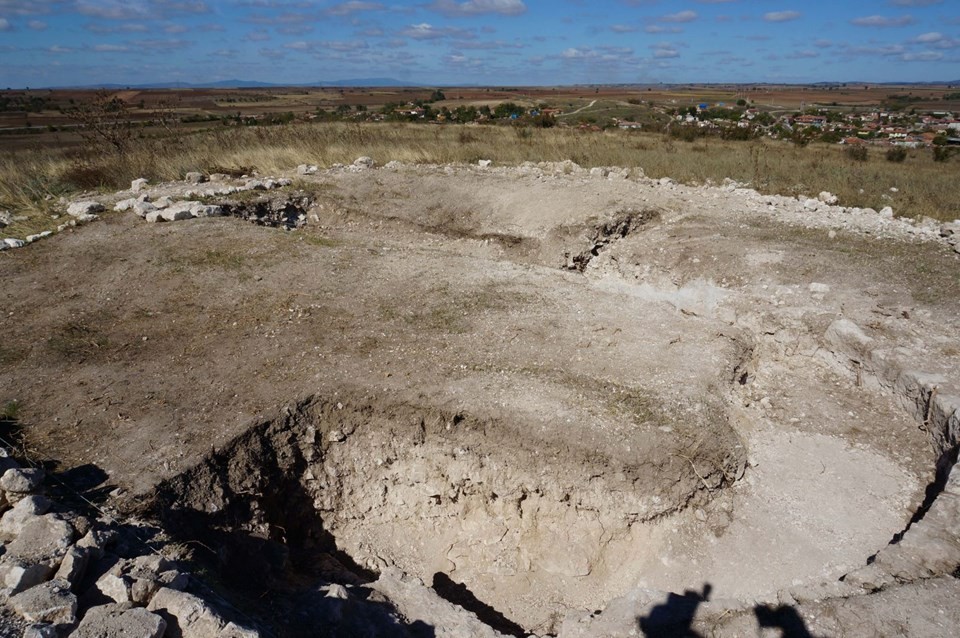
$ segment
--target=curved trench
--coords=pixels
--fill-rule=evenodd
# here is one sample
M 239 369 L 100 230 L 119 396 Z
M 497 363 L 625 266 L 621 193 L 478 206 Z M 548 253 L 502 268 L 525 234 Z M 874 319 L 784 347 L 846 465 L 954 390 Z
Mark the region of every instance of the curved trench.
M 309 635 L 310 622 L 301 619 L 289 626 L 290 606 L 307 592 L 334 583 L 360 587 L 394 566 L 415 576 L 498 631 L 514 635 L 555 633 L 568 610 L 603 608 L 606 602 L 638 586 L 675 591 L 709 582 L 727 597 L 759 598 L 793 584 L 836 578 L 862 562 L 901 525 L 906 499 L 884 509 L 857 494 L 868 480 L 874 493 L 902 493 L 903 472 L 877 454 L 845 448 L 827 436 L 796 436 L 789 447 L 757 442 L 776 438 L 773 432 L 761 432 L 749 442 L 756 467 L 744 474 L 745 445 L 721 417 L 712 426 L 716 448 L 697 448 L 692 456 L 671 452 L 633 467 L 576 447 L 528 439 L 521 424 L 504 424 L 424 407 L 310 398 L 284 410 L 278 418 L 258 425 L 194 469 L 161 486 L 153 509 L 176 539 L 193 542 L 227 588 L 239 593 L 246 607 L 262 605 L 260 617 L 280 635 Z M 816 484 L 795 482 L 794 470 L 826 460 Z M 853 475 L 838 475 L 837 469 L 855 467 Z M 329 627 L 331 619 L 323 615 L 314 621 Z M 840 538 L 825 550 L 824 537 Z

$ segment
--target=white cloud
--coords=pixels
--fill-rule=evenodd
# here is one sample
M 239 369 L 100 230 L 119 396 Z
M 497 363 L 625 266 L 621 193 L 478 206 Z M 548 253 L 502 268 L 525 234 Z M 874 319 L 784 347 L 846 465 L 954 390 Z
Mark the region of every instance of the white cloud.
M 649 25 L 644 28 L 645 32 L 654 34 L 667 33 L 681 33 L 682 29 L 678 27 L 669 27 L 661 25 Z
M 650 46 L 653 51 L 653 55 L 655 59 L 667 59 L 676 58 L 680 56 L 679 52 L 673 44 L 663 42 L 665 43 L 658 43 Z
M 941 4 L 943 0 L 889 0 L 888 4 L 895 6 L 916 7 L 921 7 Z
M 192 14 L 209 13 L 211 9 L 201 0 L 149 0 L 156 9 L 165 14 L 180 13 Z
M 27 26 L 32 30 L 39 31 L 43 31 L 48 27 L 47 23 L 39 20 L 29 20 Z
M 904 61 L 938 61 L 944 58 L 943 53 L 931 51 L 924 51 L 926 52 L 910 53 L 905 53 L 900 56 L 900 59 Z
M 141 49 L 156 50 L 171 50 L 182 49 L 191 46 L 193 42 L 177 39 L 148 39 L 144 40 L 130 41 L 129 44 L 133 47 Z
M 526 12 L 527 8 L 523 0 L 468 0 L 461 2 L 453 0 L 435 0 L 426 8 L 450 16 L 466 16 L 486 14 L 498 14 L 508 16 L 517 16 Z
M 96 52 L 125 52 L 130 50 L 128 46 L 109 44 L 99 44 L 93 46 L 92 50 Z
M 265 57 L 271 59 L 281 59 L 286 57 L 286 52 L 279 50 L 272 49 L 268 48 L 260 48 L 258 52 L 260 56 Z
M 637 29 L 636 27 L 629 25 L 619 24 L 615 24 L 610 27 L 611 31 L 615 33 L 631 33 L 636 31 Z
M 681 23 L 685 23 L 694 21 L 698 18 L 698 14 L 694 11 L 688 10 L 666 15 L 659 18 L 661 22 Z
M 357 0 L 350 0 L 332 6 L 327 11 L 328 15 L 341 16 L 345 16 L 353 13 L 365 11 L 373 11 L 382 10 L 386 7 L 380 2 L 373 2 Z
M 448 37 L 473 38 L 473 34 L 469 31 L 453 27 L 436 27 L 428 23 L 421 23 L 408 26 L 399 33 L 402 35 L 417 40 L 433 40 Z
M 907 26 L 915 22 L 914 17 L 907 15 L 896 17 L 892 17 L 876 15 L 861 17 L 852 19 L 850 23 L 857 26 L 874 27 L 898 27 Z
M 0 13 L 8 15 L 23 16 L 32 15 L 49 14 L 60 5 L 64 4 L 64 0 L 0 0 Z
M 912 41 L 916 43 L 934 43 L 944 39 L 943 33 L 935 32 L 928 32 L 915 37 Z
M 588 48 L 568 48 L 561 53 L 561 57 L 569 60 L 578 59 L 588 59 L 596 56 L 595 52 Z
M 142 33 L 148 31 L 147 25 L 135 23 L 129 23 L 118 25 L 107 25 L 94 23 L 85 25 L 84 28 L 92 32 L 102 34 L 121 32 L 136 33 Z
M 0 17 L 0 32 L 5 31 L 13 31 L 13 25 L 5 18 Z
M 150 11 L 144 2 L 119 0 L 79 0 L 75 5 L 76 11 L 81 14 L 104 19 L 119 20 L 142 19 L 150 16 Z
M 800 12 L 792 10 L 788 10 L 786 11 L 778 11 L 765 13 L 763 16 L 763 20 L 769 22 L 782 22 L 795 20 L 802 16 Z

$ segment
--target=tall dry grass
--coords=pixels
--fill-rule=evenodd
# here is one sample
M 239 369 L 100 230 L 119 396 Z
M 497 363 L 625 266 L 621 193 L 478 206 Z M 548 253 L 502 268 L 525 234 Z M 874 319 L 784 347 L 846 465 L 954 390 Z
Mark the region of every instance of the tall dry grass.
M 873 150 L 866 162 L 851 161 L 837 146 L 815 145 L 804 147 L 768 140 L 740 142 L 706 138 L 691 142 L 676 141 L 661 135 L 622 131 L 588 132 L 564 128 L 518 130 L 507 126 L 432 126 L 411 124 L 300 123 L 286 126 L 219 129 L 164 138 L 139 140 L 122 158 L 104 149 L 86 147 L 78 150 L 36 149 L 13 151 L 0 156 L 0 207 L 27 217 L 3 231 L 13 237 L 51 226 L 59 197 L 87 189 L 120 189 L 139 176 L 155 181 L 180 179 L 188 171 L 211 171 L 234 168 L 255 169 L 264 175 L 291 170 L 303 162 L 326 166 L 350 162 L 364 154 L 382 163 L 395 159 L 407 163 L 455 163 L 490 159 L 499 164 L 513 165 L 525 162 L 572 160 L 585 167 L 602 166 L 640 167 L 650 178 L 669 177 L 685 183 L 718 182 L 726 178 L 748 183 L 765 193 L 814 196 L 824 190 L 837 194 L 844 205 L 880 208 L 890 204 L 898 215 L 946 220 L 960 217 L 960 199 L 956 198 L 956 162 L 935 163 L 929 150 L 912 150 L 904 163 L 887 162 L 880 150 Z

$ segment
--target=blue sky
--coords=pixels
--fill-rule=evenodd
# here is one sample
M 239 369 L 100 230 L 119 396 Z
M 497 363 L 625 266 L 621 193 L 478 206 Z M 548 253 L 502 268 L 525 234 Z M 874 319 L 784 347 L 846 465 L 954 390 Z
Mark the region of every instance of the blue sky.
M 852 81 L 960 81 L 960 0 L 327 0 L 0 0 L 0 87 L 85 85 L 98 83 L 203 82 L 237 78 L 282 83 L 301 83 L 350 78 L 389 77 L 413 83 L 440 85 L 467 84 L 500 85 L 596 83 L 781 82 Z

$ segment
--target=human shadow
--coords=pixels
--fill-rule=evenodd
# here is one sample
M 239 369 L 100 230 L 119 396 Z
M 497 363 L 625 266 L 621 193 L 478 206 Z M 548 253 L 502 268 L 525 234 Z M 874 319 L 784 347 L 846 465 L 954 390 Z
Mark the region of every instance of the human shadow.
M 708 602 L 713 587 L 705 582 L 702 591 L 686 590 L 683 594 L 669 593 L 666 602 L 654 607 L 647 616 L 636 618 L 643 635 L 649 638 L 702 638 L 692 627 L 700 603 Z M 781 638 L 814 638 L 807 628 L 803 619 L 795 608 L 789 605 L 782 605 L 775 607 L 767 605 L 757 605 L 753 609 L 759 628 L 781 629 Z
M 692 630 L 692 624 L 700 603 L 708 601 L 713 587 L 707 582 L 700 593 L 694 590 L 687 590 L 682 594 L 670 593 L 664 603 L 654 607 L 648 616 L 637 618 L 640 629 L 646 637 L 680 638 L 701 638 L 699 634 Z
M 797 610 L 790 605 L 782 605 L 775 607 L 764 605 L 759 605 L 754 608 L 754 613 L 761 628 L 780 628 L 782 638 L 813 638 Z

